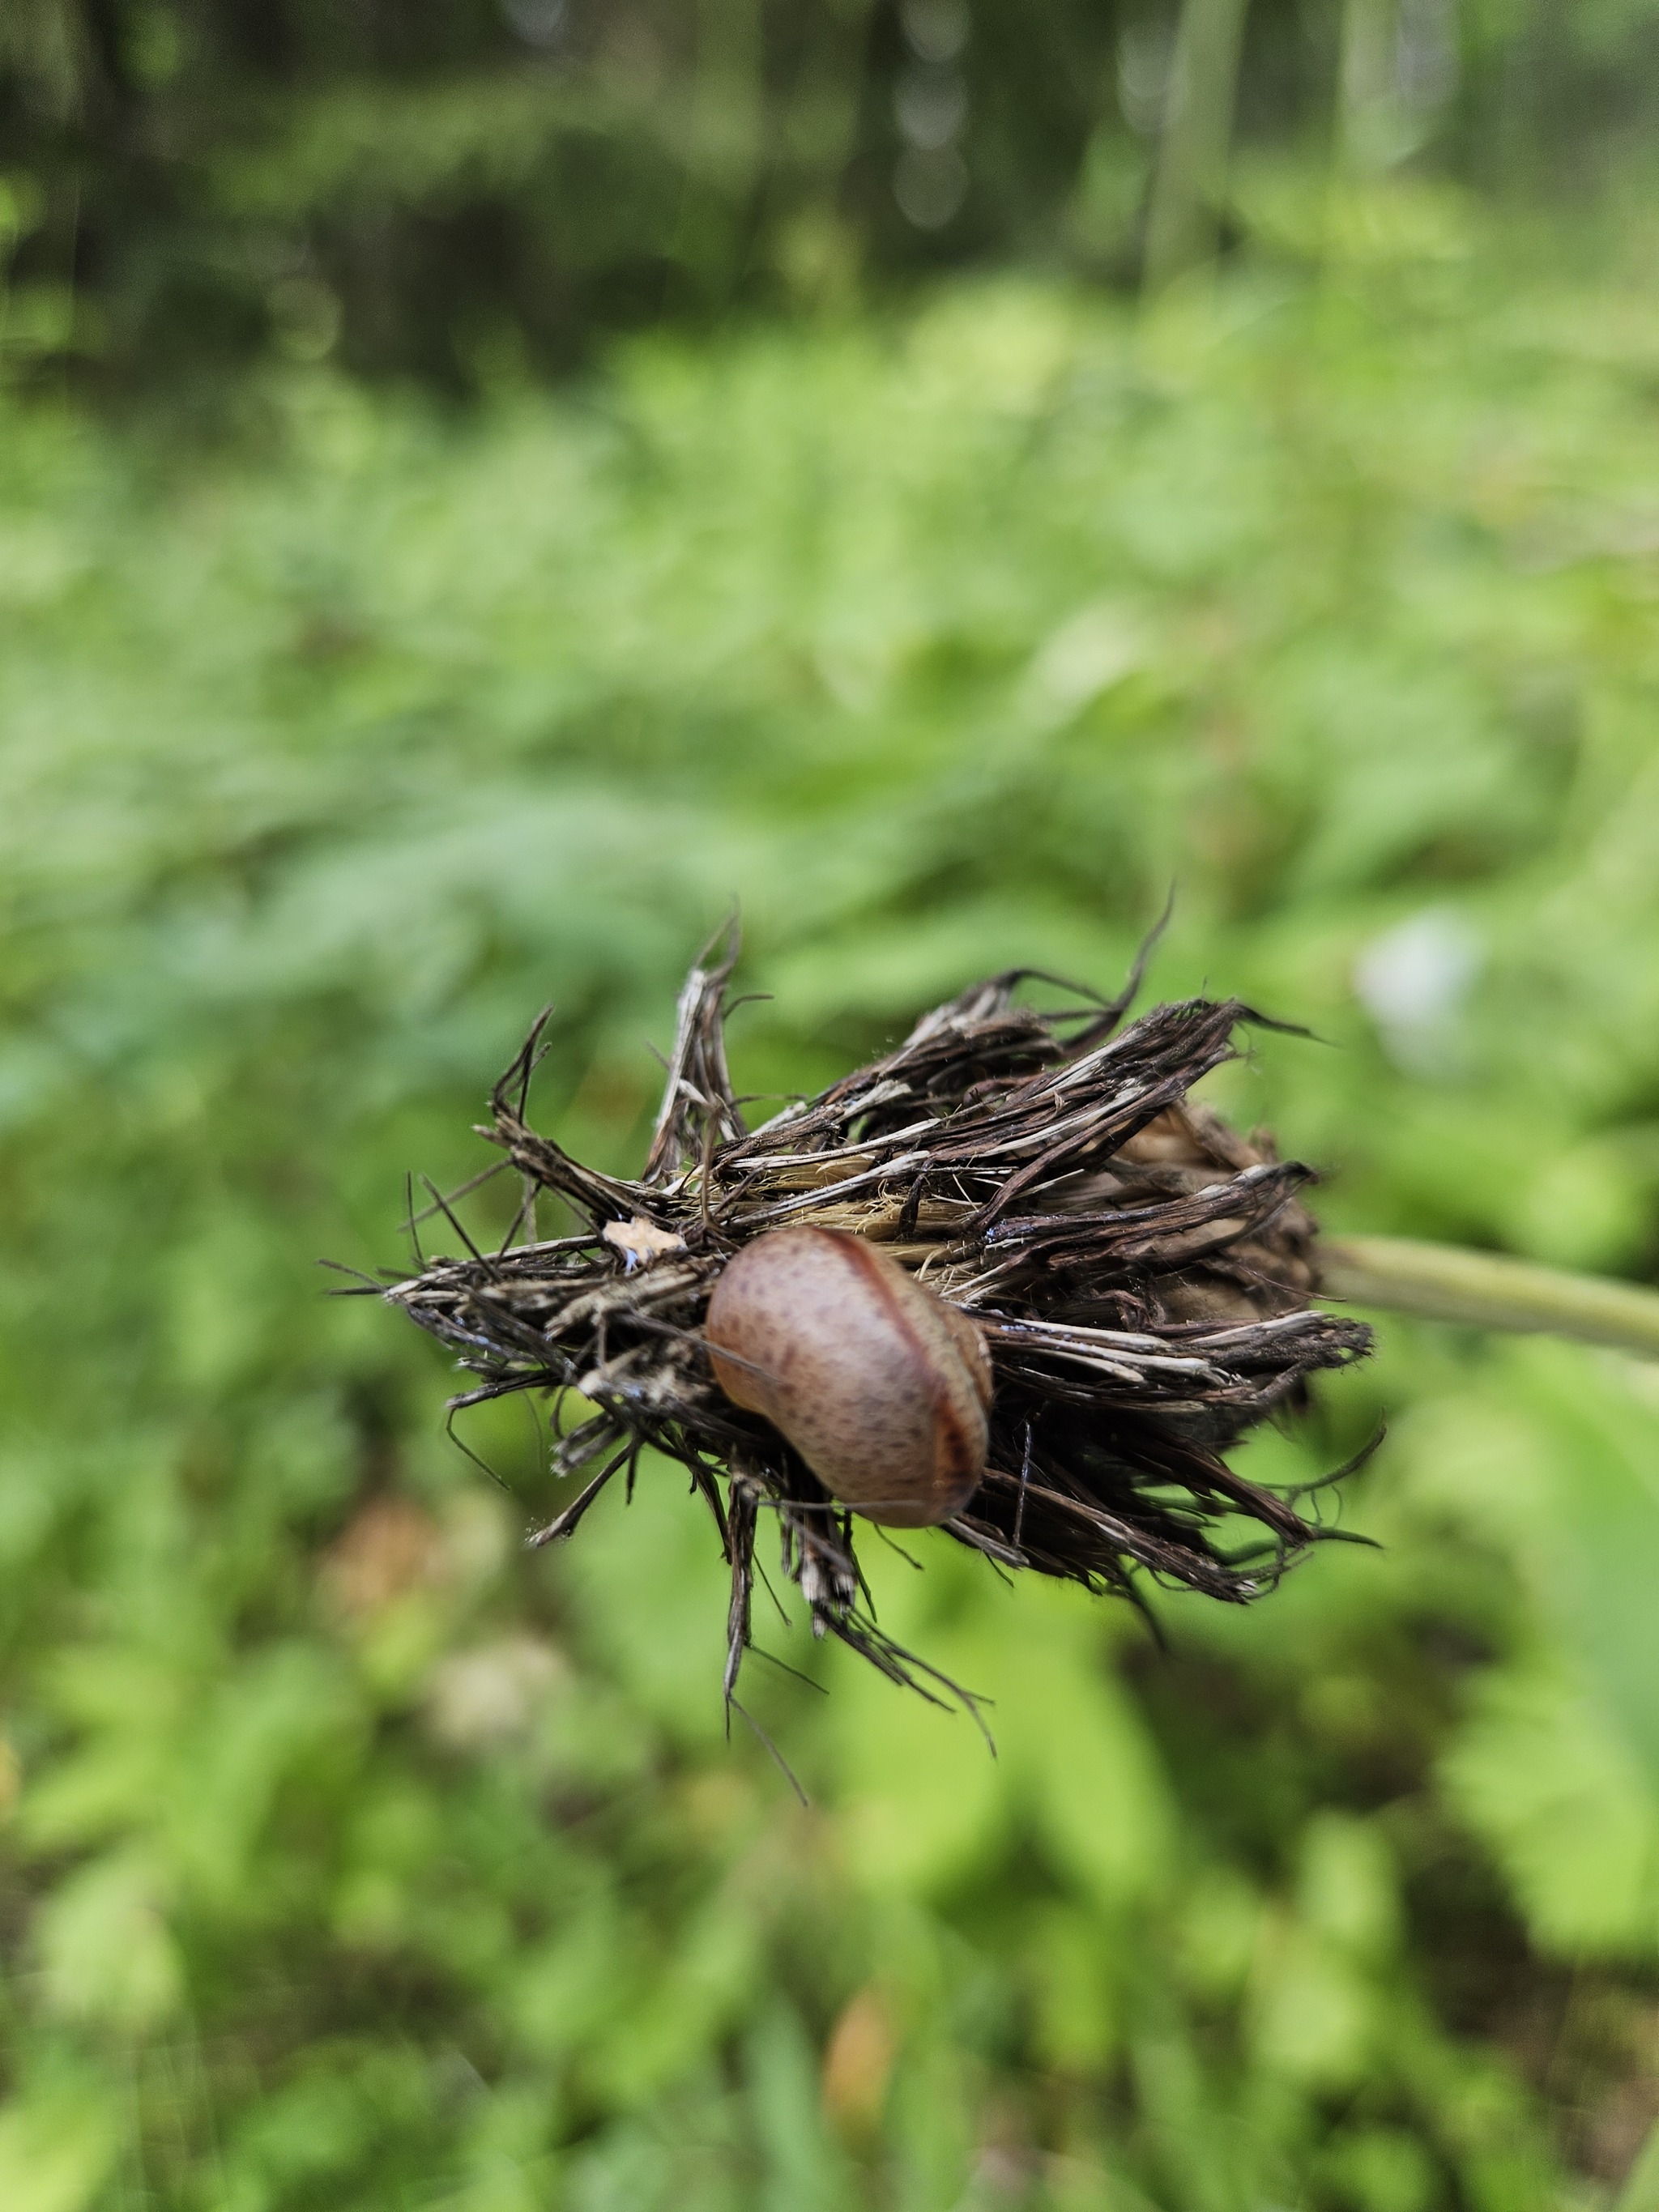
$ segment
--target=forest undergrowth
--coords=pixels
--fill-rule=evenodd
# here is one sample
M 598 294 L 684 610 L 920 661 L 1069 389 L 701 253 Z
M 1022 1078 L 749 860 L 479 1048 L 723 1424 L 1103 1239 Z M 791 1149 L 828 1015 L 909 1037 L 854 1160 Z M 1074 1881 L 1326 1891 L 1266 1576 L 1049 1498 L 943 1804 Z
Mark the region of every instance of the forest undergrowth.
M 701 1505 L 665 1462 L 596 1506 L 576 1549 L 526 1558 L 520 1537 L 562 1502 L 524 1405 L 479 1409 L 462 1432 L 500 1486 L 444 1439 L 445 1361 L 374 1302 L 329 1300 L 315 1259 L 398 1264 L 408 1173 L 458 1185 L 489 1161 L 468 1130 L 538 1006 L 556 1006 L 530 1118 L 601 1168 L 635 1170 L 685 963 L 735 898 L 747 935 L 731 1050 L 740 1091 L 812 1091 L 975 976 L 1025 962 L 1113 988 L 1174 884 L 1150 995 L 1235 994 L 1316 1036 L 1263 1036 L 1212 1095 L 1322 1172 L 1324 1217 L 1652 1279 L 1659 1257 L 1658 309 L 1651 289 L 1511 270 L 1443 203 L 1401 191 L 1361 211 L 1318 282 L 1262 258 L 1142 315 L 1041 282 L 956 283 L 905 311 L 635 343 L 562 395 L 507 390 L 466 419 L 306 370 L 262 383 L 244 437 L 211 451 L 20 401 L 0 433 L 0 1637 L 3 1637 L 0 2198 L 12 2212 L 495 2212 L 1311 2205 L 1373 2212 L 1607 2204 L 1659 2103 L 1659 1380 L 1615 1357 L 1404 1323 L 1241 1463 L 1267 1482 L 1306 1480 L 1389 1431 L 1341 1510 L 1380 1549 L 1328 1545 L 1249 1610 L 1153 1595 L 1165 1650 L 1127 1607 L 1022 1585 L 931 1535 L 867 1551 L 882 1625 L 988 1699 L 995 1759 L 977 1733 L 774 1620 L 744 1693 L 807 1787 L 803 1811 L 757 1741 L 722 1733 L 723 1567 Z

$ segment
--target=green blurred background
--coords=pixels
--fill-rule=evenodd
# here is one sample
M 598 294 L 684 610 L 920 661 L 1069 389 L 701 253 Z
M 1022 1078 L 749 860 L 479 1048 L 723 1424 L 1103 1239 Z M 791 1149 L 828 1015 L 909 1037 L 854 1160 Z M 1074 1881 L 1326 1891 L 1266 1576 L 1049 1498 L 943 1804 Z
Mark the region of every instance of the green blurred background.
M 701 1510 L 661 1466 L 552 1559 L 517 1548 L 555 1490 L 522 1404 L 471 1417 L 499 1488 L 443 1439 L 444 1362 L 374 1301 L 329 1301 L 313 1260 L 396 1261 L 407 1170 L 457 1183 L 488 1160 L 468 1127 L 540 1004 L 557 1005 L 540 1119 L 606 1166 L 638 1162 L 683 966 L 735 897 L 748 931 L 738 1087 L 812 1087 L 981 971 L 1026 961 L 1112 983 L 1175 883 L 1152 991 L 1234 991 L 1317 1033 L 1264 1040 L 1215 1096 L 1328 1171 L 1325 1218 L 1652 1279 L 1659 1269 L 1659 9 L 1651 0 L 9 0 L 0 17 L 0 2021 L 3 2212 L 1512 2212 L 1612 2205 L 1659 2106 L 1659 1370 L 1581 1350 L 1390 1323 L 1370 1368 L 1330 1382 L 1309 1423 L 1249 1447 L 1253 1473 L 1302 1480 L 1390 1429 L 1340 1512 L 1382 1549 L 1328 1546 L 1249 1613 L 1160 1599 L 1167 1655 L 1127 1611 L 994 1576 L 943 1539 L 871 1559 L 884 1620 L 994 1702 L 995 1760 L 973 1730 L 774 1622 L 748 1692 L 811 1794 L 803 1811 L 757 1741 L 721 1734 L 722 1570 Z

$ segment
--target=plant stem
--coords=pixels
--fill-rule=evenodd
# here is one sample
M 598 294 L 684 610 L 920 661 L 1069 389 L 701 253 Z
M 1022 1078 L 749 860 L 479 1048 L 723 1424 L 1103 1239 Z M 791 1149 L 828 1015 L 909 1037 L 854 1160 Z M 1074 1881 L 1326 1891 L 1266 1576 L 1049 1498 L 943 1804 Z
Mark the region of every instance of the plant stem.
M 1400 123 L 1396 83 L 1396 47 L 1400 28 L 1397 0 L 1343 0 L 1339 77 L 1338 145 L 1343 167 L 1352 175 L 1373 175 L 1386 168 L 1397 152 Z
M 1478 1250 L 1388 1237 L 1342 1237 L 1321 1245 L 1324 1295 L 1334 1299 L 1487 1328 L 1550 1333 L 1659 1359 L 1659 1292 L 1642 1286 L 1562 1271 Z
M 760 161 L 764 94 L 761 0 L 701 0 L 696 13 L 696 56 L 693 110 L 700 158 L 714 176 L 739 189 L 750 184 Z
M 1208 263 L 1214 256 L 1232 125 L 1241 43 L 1248 0 L 1184 0 L 1176 39 L 1148 221 L 1144 275 L 1147 290 L 1156 293 L 1185 270 Z

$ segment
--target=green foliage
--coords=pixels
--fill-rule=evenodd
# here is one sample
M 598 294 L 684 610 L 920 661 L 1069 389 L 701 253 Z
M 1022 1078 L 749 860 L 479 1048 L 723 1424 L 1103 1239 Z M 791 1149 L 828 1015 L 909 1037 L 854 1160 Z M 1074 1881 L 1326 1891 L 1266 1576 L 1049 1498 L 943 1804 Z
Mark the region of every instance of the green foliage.
M 811 1086 L 972 974 L 1021 959 L 1109 981 L 1176 882 L 1158 992 L 1216 984 L 1313 1027 L 1231 1072 L 1221 1103 L 1334 1170 L 1329 1218 L 1651 1272 L 1659 1142 L 1652 417 L 1659 319 L 1644 295 L 1516 281 L 1443 202 L 1357 198 L 1347 263 L 1315 291 L 1255 276 L 1137 324 L 1052 286 L 958 287 L 894 319 L 636 346 L 580 395 L 507 403 L 465 428 L 312 374 L 264 392 L 265 447 L 209 459 L 14 407 L 0 439 L 0 882 L 3 901 L 0 1525 L 5 1983 L 0 2201 L 21 2212 L 606 2208 L 1327 2207 L 1380 2212 L 1593 2203 L 1634 2150 L 1659 1949 L 1659 1752 L 1651 1614 L 1659 1405 L 1647 1372 L 1607 1357 L 1400 1326 L 1303 1429 L 1251 1446 L 1257 1472 L 1305 1480 L 1395 1424 L 1343 1510 L 1382 1551 L 1332 1546 L 1249 1613 L 1163 1601 L 1167 1656 L 1129 1613 L 996 1579 L 943 1541 L 876 1555 L 883 1620 L 994 1699 L 998 1746 L 778 1626 L 770 1645 L 830 1694 L 755 1666 L 755 1712 L 809 1787 L 803 1811 L 757 1743 L 720 1735 L 721 1574 L 700 1508 L 654 1466 L 554 1559 L 515 1547 L 551 1488 L 520 1405 L 465 1431 L 506 1492 L 444 1443 L 432 1348 L 373 1303 L 325 1300 L 311 1259 L 392 1260 L 405 1169 L 456 1183 L 485 1162 L 466 1125 L 539 1004 L 558 1005 L 538 1114 L 590 1157 L 636 1159 L 685 957 L 738 896 L 757 989 L 733 1036 L 742 1088 Z

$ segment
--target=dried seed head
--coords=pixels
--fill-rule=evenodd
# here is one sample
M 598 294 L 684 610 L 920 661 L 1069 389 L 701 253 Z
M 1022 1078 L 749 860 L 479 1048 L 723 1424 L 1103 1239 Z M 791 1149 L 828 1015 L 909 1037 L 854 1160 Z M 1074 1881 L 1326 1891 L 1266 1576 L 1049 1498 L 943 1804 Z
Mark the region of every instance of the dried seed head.
M 753 1549 L 761 1508 L 770 1509 L 816 1632 L 838 1636 L 895 1678 L 926 1690 L 939 1678 L 885 1638 L 864 1610 L 849 1511 L 931 1522 L 999 1562 L 1134 1597 L 1142 1575 L 1237 1603 L 1258 1595 L 1319 1534 L 1297 1501 L 1236 1474 L 1223 1455 L 1254 1423 L 1303 1401 L 1310 1375 L 1364 1354 L 1369 1331 L 1319 1310 L 1315 1224 L 1297 1198 L 1311 1171 L 1235 1133 L 1188 1093 L 1261 1018 L 1237 1001 L 1166 1004 L 1122 1026 L 1139 972 L 1119 999 L 1045 1012 L 1015 997 L 1028 970 L 994 976 L 925 1016 L 896 1048 L 750 1132 L 727 1074 L 722 1025 L 735 937 L 687 979 L 661 1114 L 641 1176 L 628 1181 L 587 1169 L 526 1121 L 541 1025 L 494 1091 L 492 1136 L 534 1195 L 556 1194 L 583 1224 L 576 1235 L 431 1262 L 383 1294 L 451 1347 L 479 1380 L 453 1407 L 521 1390 L 581 1393 L 592 1411 L 556 1443 L 554 1473 L 586 1475 L 578 1496 L 532 1541 L 568 1534 L 608 1480 L 648 1447 L 681 1462 L 713 1512 L 732 1576 L 727 1694 L 748 1640 Z

